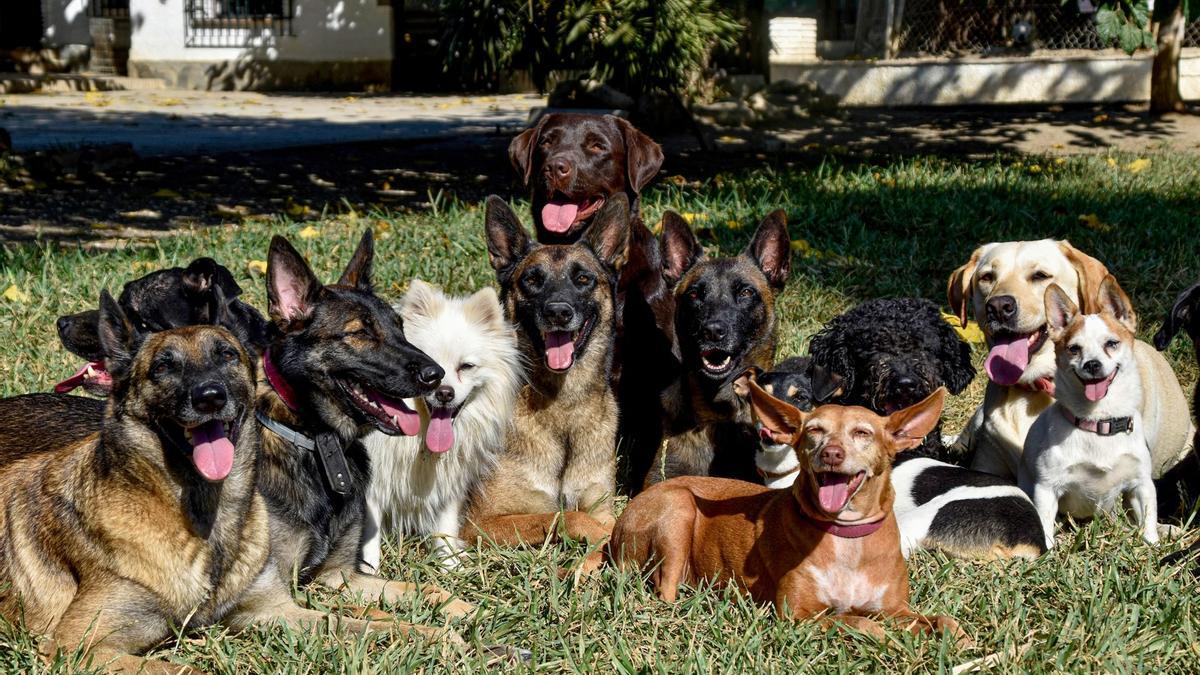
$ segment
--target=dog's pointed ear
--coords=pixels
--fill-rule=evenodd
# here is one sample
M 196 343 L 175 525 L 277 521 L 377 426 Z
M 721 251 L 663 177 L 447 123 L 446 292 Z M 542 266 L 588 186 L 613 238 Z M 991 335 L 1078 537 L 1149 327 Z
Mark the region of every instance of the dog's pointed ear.
M 413 279 L 410 283 L 407 291 L 401 301 L 401 307 L 400 314 L 405 317 L 415 316 L 430 317 L 437 313 L 445 300 L 445 296 L 440 289 L 420 279 Z
M 116 378 L 120 378 L 128 372 L 138 348 L 142 340 L 142 336 L 116 301 L 107 290 L 101 290 L 99 305 L 98 336 L 104 358 L 106 369 Z
M 814 405 L 821 405 L 836 402 L 846 394 L 846 385 L 845 378 L 814 362 L 809 365 L 808 372 L 812 390 L 812 398 Z
M 768 214 L 760 224 L 752 240 L 744 252 L 765 275 L 771 287 L 777 291 L 783 288 L 790 273 L 791 263 L 791 254 L 790 241 L 786 224 L 786 213 L 781 209 Z
M 511 141 L 508 150 L 510 161 L 517 174 L 521 176 L 524 185 L 528 187 L 532 175 L 533 165 L 533 155 L 538 143 L 542 129 L 553 114 L 542 116 L 535 126 L 523 132 Z
M 944 405 L 947 392 L 944 386 L 940 388 L 918 403 L 889 415 L 885 426 L 891 437 L 893 454 L 900 451 L 917 447 L 922 443 L 925 437 L 937 427 Z
M 1077 249 L 1066 240 L 1056 242 L 1061 251 L 1075 269 L 1078 277 L 1079 298 L 1078 299 L 1079 307 L 1083 314 L 1093 314 L 1100 313 L 1099 298 L 1099 291 L 1101 283 L 1110 273 L 1103 263 Z
M 1045 292 L 1044 303 L 1048 332 L 1051 339 L 1057 341 L 1064 331 L 1074 320 L 1079 311 L 1079 309 L 1072 298 L 1056 284 L 1050 284 Z
M 1110 315 L 1120 324 L 1131 332 L 1136 332 L 1137 318 L 1130 299 L 1112 275 L 1107 275 L 1102 281 L 1098 290 L 1098 300 L 1100 312 Z
M 275 235 L 269 245 L 267 278 L 268 314 L 281 328 L 285 328 L 294 321 L 301 321 L 310 317 L 315 301 L 323 288 L 302 256 L 283 236 Z
M 587 229 L 585 236 L 586 243 L 605 265 L 618 271 L 623 267 L 627 259 L 631 229 L 629 223 L 629 204 L 627 196 L 622 192 L 608 198 Z
M 748 382 L 757 382 L 757 378 L 762 374 L 763 370 L 756 366 L 751 366 L 733 381 L 731 386 L 735 394 L 741 398 L 748 399 L 750 395 Z
M 485 216 L 485 227 L 489 260 L 499 279 L 501 286 L 505 285 L 514 268 L 535 246 L 516 215 L 507 203 L 500 196 L 492 195 L 486 199 Z
M 236 297 L 241 294 L 242 290 L 233 277 L 230 271 L 210 257 L 202 257 L 194 260 L 185 268 L 181 276 L 185 291 L 192 295 L 198 296 L 208 292 L 213 286 L 220 286 L 227 300 Z
M 372 274 L 374 250 L 373 231 L 369 227 L 364 232 L 355 251 L 337 283 L 339 285 L 352 287 L 365 292 L 371 292 L 373 287 L 372 280 Z
M 770 395 L 751 379 L 747 378 L 745 385 L 747 389 L 751 407 L 756 419 L 774 434 L 786 439 L 786 444 L 795 446 L 799 440 L 807 414 L 795 407 Z
M 1174 337 L 1181 329 L 1188 328 L 1190 333 L 1194 318 L 1198 317 L 1196 304 L 1200 299 L 1200 283 L 1196 283 L 1178 295 L 1172 308 L 1166 315 L 1162 326 L 1154 337 L 1154 345 L 1160 351 L 1166 350 Z M 1200 335 L 1192 335 L 1194 340 Z
M 704 251 L 684 218 L 672 210 L 663 213 L 660 249 L 663 265 L 663 277 L 672 286 L 676 285 L 690 269 L 704 257 Z
M 485 286 L 470 296 L 464 304 L 464 312 L 467 318 L 474 324 L 495 330 L 505 331 L 507 327 L 497 292 L 490 286 Z
M 636 195 L 658 174 L 664 159 L 661 146 L 626 120 L 621 118 L 613 117 L 622 134 L 625 149 L 627 182 Z
M 947 298 L 950 309 L 959 319 L 960 327 L 966 327 L 968 322 L 968 308 L 971 297 L 974 291 L 974 275 L 980 259 L 986 250 L 987 245 L 976 248 L 967 263 L 959 267 L 951 273 L 947 285 Z

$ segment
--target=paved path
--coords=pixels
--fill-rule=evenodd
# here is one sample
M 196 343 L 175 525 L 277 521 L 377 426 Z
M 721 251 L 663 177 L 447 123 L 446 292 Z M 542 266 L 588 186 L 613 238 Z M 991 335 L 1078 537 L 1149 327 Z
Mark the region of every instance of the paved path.
M 266 94 L 247 92 L 211 92 L 165 90 L 26 94 L 0 96 L 0 126 L 8 130 L 18 152 L 67 145 L 129 142 L 141 156 L 198 154 L 370 141 L 425 139 L 467 133 L 514 132 L 527 122 L 531 109 L 543 105 L 542 97 L 522 95 L 490 96 L 371 96 Z

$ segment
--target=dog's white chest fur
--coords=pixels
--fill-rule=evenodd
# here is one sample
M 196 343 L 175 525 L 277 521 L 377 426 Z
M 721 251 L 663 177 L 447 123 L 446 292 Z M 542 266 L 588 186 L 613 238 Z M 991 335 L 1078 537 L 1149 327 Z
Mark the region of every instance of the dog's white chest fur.
M 1144 435 L 1137 431 L 1141 424 L 1140 416 L 1135 416 L 1133 433 L 1103 437 L 1076 429 L 1064 418 L 1050 426 L 1049 435 L 1053 437 L 1060 433 L 1069 433 L 1063 441 L 1038 457 L 1038 473 L 1059 495 L 1059 513 L 1078 518 L 1090 518 L 1101 512 L 1110 511 L 1118 505 L 1120 497 L 1134 488 L 1148 471 L 1150 458 Z M 1052 409 L 1061 418 L 1062 412 Z
M 833 546 L 835 553 L 833 560 L 821 566 L 809 565 L 807 570 L 812 578 L 817 599 L 837 613 L 848 613 L 854 611 L 876 612 L 881 610 L 884 596 L 889 585 L 876 582 L 861 570 L 863 540 L 833 537 Z

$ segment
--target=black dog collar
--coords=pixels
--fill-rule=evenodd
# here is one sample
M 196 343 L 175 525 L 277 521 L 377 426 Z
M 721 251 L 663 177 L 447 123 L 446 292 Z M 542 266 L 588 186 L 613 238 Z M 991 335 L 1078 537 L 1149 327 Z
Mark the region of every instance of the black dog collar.
M 344 496 L 350 493 L 352 486 L 348 464 L 339 438 L 334 433 L 323 433 L 315 440 L 279 422 L 268 417 L 260 411 L 256 410 L 255 414 L 259 423 L 293 445 L 307 451 L 315 451 L 326 477 L 329 486 L 336 493 Z
M 1100 420 L 1080 419 L 1064 407 L 1061 407 L 1064 417 L 1079 429 L 1091 432 L 1104 437 L 1111 436 L 1123 433 L 1127 434 L 1133 432 L 1133 417 L 1112 418 Z

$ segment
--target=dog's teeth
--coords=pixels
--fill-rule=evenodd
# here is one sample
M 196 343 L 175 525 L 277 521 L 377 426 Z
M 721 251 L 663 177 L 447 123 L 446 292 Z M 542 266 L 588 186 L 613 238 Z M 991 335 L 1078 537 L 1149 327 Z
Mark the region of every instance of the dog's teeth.
M 391 423 L 394 427 L 398 428 L 400 427 L 400 423 L 399 416 L 394 414 L 391 418 Z

